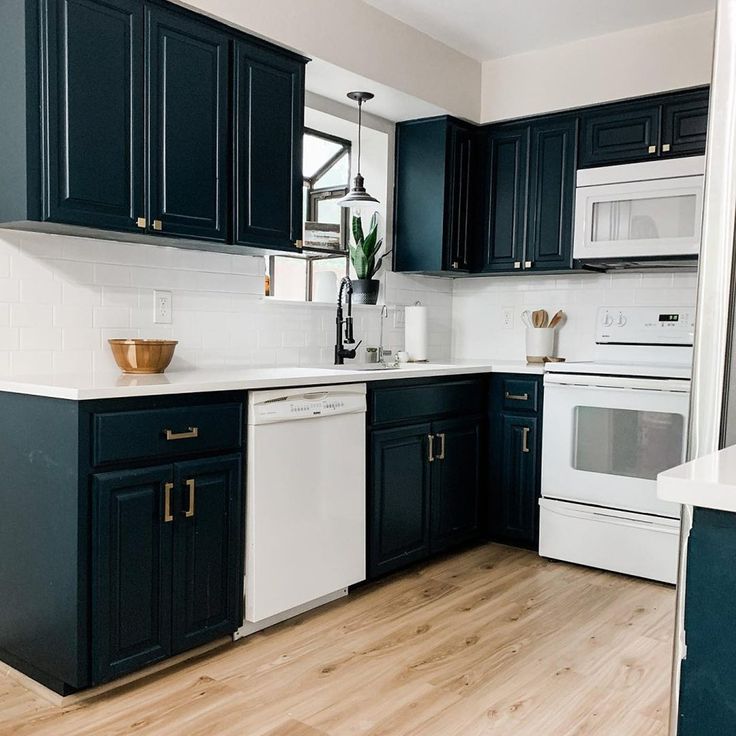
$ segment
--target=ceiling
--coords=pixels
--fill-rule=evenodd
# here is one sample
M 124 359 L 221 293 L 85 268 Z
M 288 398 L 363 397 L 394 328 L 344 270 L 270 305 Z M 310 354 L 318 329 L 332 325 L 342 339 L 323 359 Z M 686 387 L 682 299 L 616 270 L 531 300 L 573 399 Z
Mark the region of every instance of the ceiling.
M 563 44 L 582 39 L 704 12 L 715 8 L 715 0 L 450 0 L 363 0 L 368 4 L 473 58 L 483 61 Z

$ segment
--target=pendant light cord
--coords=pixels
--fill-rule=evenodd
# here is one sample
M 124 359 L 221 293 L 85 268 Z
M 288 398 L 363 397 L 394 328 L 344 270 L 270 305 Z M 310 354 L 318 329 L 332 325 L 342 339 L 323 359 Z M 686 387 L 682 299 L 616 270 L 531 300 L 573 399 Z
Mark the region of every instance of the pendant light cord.
M 359 126 L 358 135 L 358 141 L 357 164 L 357 175 L 360 175 L 361 161 L 361 142 L 362 120 L 362 100 L 358 100 L 359 115 L 358 122 Z

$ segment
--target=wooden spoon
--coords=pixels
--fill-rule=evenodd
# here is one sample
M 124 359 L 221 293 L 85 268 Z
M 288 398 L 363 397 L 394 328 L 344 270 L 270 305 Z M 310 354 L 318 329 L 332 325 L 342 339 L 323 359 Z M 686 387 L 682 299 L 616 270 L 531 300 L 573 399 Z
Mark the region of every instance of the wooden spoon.
M 536 310 L 532 312 L 532 323 L 535 328 L 542 328 L 546 326 L 548 318 L 548 313 L 544 310 Z
M 553 317 L 549 324 L 549 328 L 554 328 L 558 326 L 563 320 L 565 316 L 564 310 L 558 310 Z

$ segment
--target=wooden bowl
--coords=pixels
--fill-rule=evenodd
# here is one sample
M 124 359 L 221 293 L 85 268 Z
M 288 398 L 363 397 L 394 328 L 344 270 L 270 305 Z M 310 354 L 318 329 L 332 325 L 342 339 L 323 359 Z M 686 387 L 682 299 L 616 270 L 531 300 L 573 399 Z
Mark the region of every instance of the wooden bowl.
M 124 373 L 137 374 L 162 374 L 171 362 L 178 341 L 173 340 L 119 339 L 108 339 L 116 363 Z

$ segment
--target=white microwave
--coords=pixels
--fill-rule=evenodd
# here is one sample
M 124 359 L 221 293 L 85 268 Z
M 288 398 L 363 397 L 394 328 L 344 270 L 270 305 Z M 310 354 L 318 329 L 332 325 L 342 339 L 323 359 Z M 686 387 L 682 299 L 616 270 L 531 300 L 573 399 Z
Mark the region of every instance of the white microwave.
M 705 157 L 699 156 L 579 170 L 577 177 L 573 258 L 581 263 L 610 262 L 637 259 L 665 259 L 671 257 L 697 257 L 700 249 L 703 201 Z

